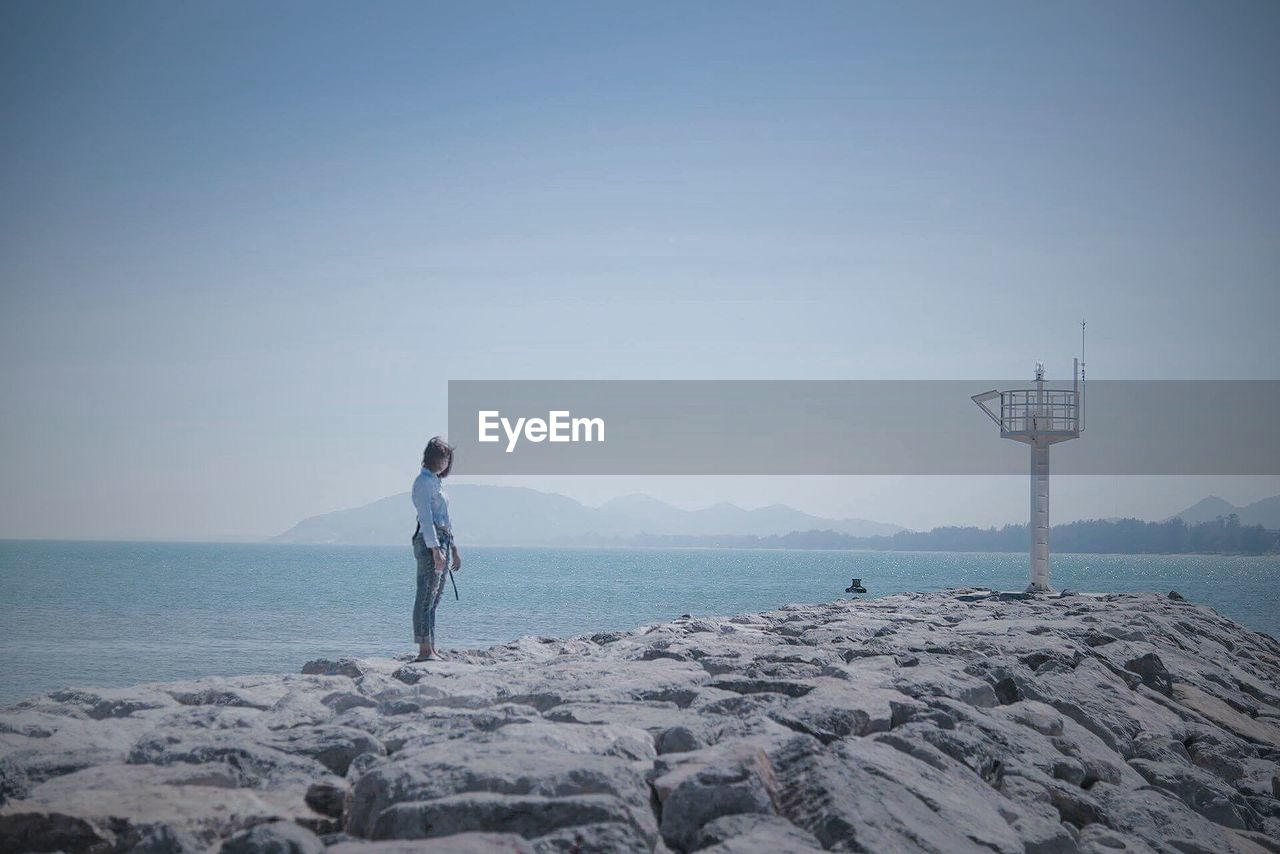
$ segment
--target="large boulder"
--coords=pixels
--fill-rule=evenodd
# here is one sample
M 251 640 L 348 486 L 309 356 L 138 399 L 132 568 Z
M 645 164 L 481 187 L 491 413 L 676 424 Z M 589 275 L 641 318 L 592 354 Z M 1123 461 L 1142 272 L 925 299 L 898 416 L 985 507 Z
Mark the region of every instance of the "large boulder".
M 574 751 L 512 739 L 470 743 L 456 741 L 440 743 L 397 754 L 393 760 L 373 768 L 355 781 L 347 823 L 347 832 L 355 836 L 389 839 L 412 825 L 404 809 L 396 810 L 397 805 L 427 803 L 464 794 L 479 793 L 542 798 L 549 801 L 571 797 L 609 797 L 609 816 L 588 822 L 619 821 L 635 826 L 647 840 L 656 837 L 656 822 L 649 804 L 650 790 L 637 761 L 623 757 Z M 497 814 L 498 807 L 482 804 L 473 809 L 465 803 L 451 808 L 451 816 L 462 810 L 474 815 Z M 469 826 L 455 814 L 454 832 L 482 828 Z M 531 835 L 542 835 L 567 825 L 557 825 Z M 604 816 L 603 808 L 598 802 L 590 808 Z M 565 737 L 572 737 L 573 725 L 559 725 L 571 731 Z M 388 811 L 394 811 L 395 818 L 382 818 Z

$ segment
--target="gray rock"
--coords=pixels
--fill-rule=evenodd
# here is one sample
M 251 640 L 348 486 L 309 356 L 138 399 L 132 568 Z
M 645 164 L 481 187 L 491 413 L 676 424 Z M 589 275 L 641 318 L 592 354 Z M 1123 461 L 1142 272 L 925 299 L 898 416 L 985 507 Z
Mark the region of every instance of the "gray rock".
M 0 807 L 11 800 L 26 798 L 30 791 L 30 782 L 24 769 L 7 757 L 0 759 Z
M 362 707 L 376 709 L 380 705 L 377 701 L 359 693 L 339 691 L 327 695 L 321 699 L 322 703 L 332 709 L 336 713 L 342 713 L 354 708 Z
M 685 752 L 697 750 L 706 745 L 690 728 L 683 726 L 674 726 L 662 730 L 655 738 L 655 747 L 658 754 Z
M 1125 789 L 1100 782 L 1091 793 L 1101 806 L 1108 826 L 1122 829 L 1159 851 L 1175 849 L 1188 854 L 1215 854 L 1250 851 L 1229 830 L 1197 814 L 1172 794 L 1155 788 Z
M 349 843 L 338 844 L 328 849 L 331 854 L 533 854 L 534 847 L 520 835 L 506 833 L 466 832 L 439 838 L 409 841 L 392 841 Z
M 1077 843 L 1080 854 L 1156 854 L 1156 851 L 1140 839 L 1129 834 L 1114 830 L 1099 824 L 1091 824 L 1081 829 Z
M 75 854 L 88 850 L 91 846 L 106 844 L 110 839 L 90 822 L 80 817 L 54 812 L 32 811 L 10 811 L 0 815 L 0 851 L 13 852 L 42 852 L 63 851 Z
M 1134 658 L 1125 663 L 1125 669 L 1140 676 L 1143 683 L 1152 688 L 1166 694 L 1172 694 L 1173 680 L 1160 657 L 1153 652 L 1149 652 L 1139 657 Z
M 899 691 L 876 687 L 867 680 L 853 681 L 819 677 L 813 690 L 770 711 L 770 717 L 787 727 L 815 737 L 824 742 L 830 742 L 848 736 L 858 736 L 890 730 L 896 716 L 901 719 L 909 716 L 911 710 L 920 707 L 919 703 Z
M 55 690 L 49 693 L 49 698 L 63 705 L 81 708 L 88 717 L 95 720 L 129 717 L 136 712 L 173 706 L 175 702 L 171 696 L 139 686 L 135 688 L 86 690 L 74 689 Z
M 530 749 L 518 739 L 492 739 L 469 745 L 456 741 L 435 744 L 411 751 L 369 771 L 355 782 L 347 824 L 348 832 L 358 836 L 374 836 L 384 813 L 399 803 L 429 801 L 456 795 L 481 792 L 517 796 L 538 796 L 551 799 L 602 794 L 614 798 L 628 813 L 627 823 L 633 824 L 650 839 L 656 834 L 656 822 L 649 806 L 650 788 L 633 761 L 621 757 L 573 752 L 562 748 L 538 747 L 535 762 L 529 762 Z M 574 730 L 589 728 L 570 725 L 559 725 Z M 533 835 L 543 835 L 557 826 Z
M 304 800 L 307 805 L 321 815 L 335 819 L 342 819 L 350 793 L 348 788 L 335 782 L 327 781 L 313 783 L 308 787 L 304 796 Z
M 823 750 L 818 742 L 795 740 L 775 756 L 780 789 L 779 806 L 782 815 L 813 834 L 824 847 L 874 851 L 1003 852 L 1018 854 L 1025 849 L 1022 841 L 1001 815 L 1001 807 L 1014 815 L 1018 808 L 980 779 L 946 774 L 885 744 L 865 739 L 840 741 L 832 750 Z
M 776 852 L 808 852 L 824 850 L 815 837 L 780 817 L 761 813 L 739 813 L 718 818 L 701 827 L 694 844 L 694 850 L 716 852 L 720 854 L 772 854 Z
M 57 841 L 70 829 L 91 830 L 101 844 L 108 850 L 127 850 L 141 846 L 157 851 L 202 849 L 248 826 L 279 820 L 294 822 L 315 814 L 302 803 L 302 790 L 281 788 L 268 793 L 239 787 L 233 769 L 222 763 L 195 765 L 181 763 L 170 767 L 143 765 L 101 765 L 51 779 L 34 788 L 18 810 L 13 803 L 0 809 L 0 827 L 18 825 L 42 828 L 47 841 L 26 846 L 30 850 L 68 849 L 68 843 Z M 0 850 L 24 850 L 1 846 Z
M 219 848 L 219 854 L 319 854 L 326 849 L 321 840 L 311 832 L 295 824 L 288 822 L 272 822 L 258 825 L 240 832 L 226 839 Z
M 1172 793 L 1195 811 L 1209 820 L 1226 827 L 1245 830 L 1261 830 L 1261 820 L 1252 809 L 1244 796 L 1215 776 L 1184 761 L 1153 761 L 1146 759 L 1134 759 L 1129 762 L 1151 785 Z
M 321 725 L 286 731 L 273 739 L 274 746 L 284 753 L 311 757 L 339 776 L 345 775 L 353 759 L 362 754 L 386 755 L 386 749 L 380 741 L 367 733 L 353 728 L 329 725 Z
M 177 829 L 168 824 L 132 824 L 118 833 L 115 842 L 116 850 L 127 851 L 131 854 L 194 854 L 205 851 L 205 846 L 191 834 Z
M 257 741 L 238 732 L 197 732 L 184 735 L 173 733 L 152 736 L 139 741 L 128 754 L 127 763 L 166 766 L 178 763 L 197 765 L 215 764 L 231 772 L 240 786 L 265 787 L 292 779 L 323 777 L 326 770 L 324 766 L 307 756 L 290 754 L 268 744 L 270 736 L 262 734 Z
M 379 812 L 369 837 L 376 840 L 429 838 L 482 830 L 518 834 L 526 838 L 544 836 L 564 828 L 597 823 L 630 823 L 632 818 L 626 805 L 618 798 L 608 795 L 579 795 L 552 798 L 534 795 L 507 795 L 488 793 L 468 793 L 429 800 L 397 803 Z
M 620 854 L 648 854 L 654 847 L 632 825 L 612 822 L 568 827 L 533 839 L 531 847 L 536 854 L 584 854 L 588 852 L 608 852 Z
M 661 834 L 665 842 L 678 850 L 690 849 L 704 825 L 724 816 L 746 813 L 773 813 L 776 784 L 767 754 L 760 748 L 744 750 L 721 751 L 717 761 L 691 764 L 675 769 L 655 784 L 662 802 Z
M 972 590 L 789 606 L 763 614 L 692 618 L 589 638 L 527 638 L 424 666 L 379 657 L 307 663 L 306 673 L 205 679 L 122 689 L 63 689 L 0 711 L 0 850 L 208 852 L 241 831 L 262 825 L 315 831 L 336 849 L 522 851 L 621 850 L 800 851 L 812 848 L 964 852 L 1261 851 L 1280 834 L 1280 644 L 1191 603 L 1150 595 L 1011 598 Z
M 312 675 L 344 676 L 355 679 L 364 675 L 368 669 L 366 665 L 358 659 L 348 658 L 341 658 L 336 660 L 324 659 L 311 660 L 304 664 L 301 670 L 301 674 Z

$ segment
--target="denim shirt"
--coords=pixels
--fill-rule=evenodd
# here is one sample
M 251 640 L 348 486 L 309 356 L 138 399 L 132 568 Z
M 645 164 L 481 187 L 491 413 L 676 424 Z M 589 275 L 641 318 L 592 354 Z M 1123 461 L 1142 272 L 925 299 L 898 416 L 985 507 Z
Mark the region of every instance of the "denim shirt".
M 447 498 L 442 489 L 441 482 L 437 475 L 424 467 L 414 481 L 411 494 L 418 521 L 421 526 L 424 537 L 428 542 L 432 541 L 435 529 L 440 528 L 451 531 Z

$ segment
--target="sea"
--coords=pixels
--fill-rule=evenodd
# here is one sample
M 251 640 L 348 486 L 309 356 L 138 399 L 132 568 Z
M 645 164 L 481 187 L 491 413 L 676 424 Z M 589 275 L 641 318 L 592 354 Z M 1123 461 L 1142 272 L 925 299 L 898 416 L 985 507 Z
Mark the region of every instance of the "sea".
M 295 672 L 309 659 L 340 656 L 386 656 L 412 652 L 411 607 L 415 591 L 415 564 L 409 546 L 369 546 L 53 541 L 0 541 L 0 706 L 60 687 L 112 687 L 213 675 Z M 501 644 L 525 635 L 574 636 L 661 622 L 683 615 L 729 615 L 842 598 L 851 578 L 859 577 L 871 596 L 963 586 L 1022 589 L 1028 580 L 1026 554 L 914 552 L 464 547 L 465 565 L 439 605 L 437 631 L 442 650 Z M 1174 590 L 1256 630 L 1280 637 L 1280 557 L 1055 554 L 1052 560 L 1053 586 L 1089 592 Z

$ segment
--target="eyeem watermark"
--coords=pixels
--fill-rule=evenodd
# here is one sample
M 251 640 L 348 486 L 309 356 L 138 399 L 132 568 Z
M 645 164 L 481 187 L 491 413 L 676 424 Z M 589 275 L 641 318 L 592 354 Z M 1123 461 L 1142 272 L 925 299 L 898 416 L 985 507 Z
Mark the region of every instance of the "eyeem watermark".
M 505 451 L 511 454 L 522 437 L 529 442 L 538 443 L 545 441 L 556 442 L 603 442 L 605 424 L 602 418 L 573 417 L 569 410 L 550 410 L 546 419 L 519 417 L 513 422 L 498 410 L 480 410 L 478 414 L 478 441 L 482 443 L 495 443 L 501 441 L 498 430 L 505 434 L 507 443 Z
M 1034 381 L 990 377 L 967 380 L 835 381 L 450 380 L 448 437 L 455 446 L 456 475 L 882 475 L 1005 474 L 1026 477 L 1027 447 L 999 440 L 996 425 L 974 405 L 973 396 L 991 389 L 1034 390 Z M 1090 380 L 1086 391 L 1087 430 L 1080 440 L 1054 446 L 1054 475 L 1280 475 L 1280 444 L 1275 437 L 1280 420 L 1280 380 Z M 1071 387 L 1071 379 L 1048 390 Z

